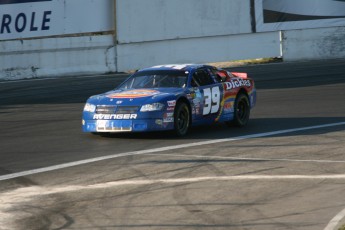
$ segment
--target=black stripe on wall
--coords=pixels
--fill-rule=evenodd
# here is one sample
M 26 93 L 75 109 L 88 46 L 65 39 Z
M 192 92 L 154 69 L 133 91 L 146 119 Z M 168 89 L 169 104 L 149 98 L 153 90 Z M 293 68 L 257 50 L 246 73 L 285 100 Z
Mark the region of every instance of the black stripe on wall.
M 292 14 L 281 12 L 266 10 L 264 10 L 264 23 L 276 23 L 280 22 L 299 21 L 315 20 L 326 19 L 330 19 L 341 18 L 345 18 L 345 16 L 312 16 L 304 15 Z
M 256 19 L 255 4 L 255 0 L 251 0 L 250 3 L 250 7 L 251 23 L 251 27 L 252 33 L 256 33 Z
M 0 5 L 13 4 L 27 3 L 36 2 L 40 2 L 53 1 L 51 0 L 0 0 Z

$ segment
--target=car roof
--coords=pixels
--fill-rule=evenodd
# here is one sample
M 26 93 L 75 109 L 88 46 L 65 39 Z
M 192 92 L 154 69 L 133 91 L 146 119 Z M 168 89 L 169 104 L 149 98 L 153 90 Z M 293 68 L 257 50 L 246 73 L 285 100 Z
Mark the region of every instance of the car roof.
M 152 67 L 139 70 L 140 71 L 161 70 L 176 70 L 189 71 L 204 67 L 210 67 L 210 66 L 202 64 L 169 64 L 167 65 L 162 65 L 154 66 Z

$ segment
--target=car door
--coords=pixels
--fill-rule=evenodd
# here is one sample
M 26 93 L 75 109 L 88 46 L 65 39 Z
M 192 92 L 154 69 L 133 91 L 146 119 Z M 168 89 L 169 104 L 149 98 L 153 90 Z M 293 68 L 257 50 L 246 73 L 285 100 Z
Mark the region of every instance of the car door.
M 215 121 L 218 117 L 221 110 L 221 103 L 223 96 L 222 88 L 223 88 L 221 83 L 216 82 L 214 78 L 211 76 L 209 71 L 205 68 L 199 69 L 194 72 L 192 79 L 192 85 L 194 87 L 196 94 L 196 98 L 194 99 L 196 107 L 196 114 L 195 118 L 201 123 L 211 123 Z M 198 110 L 198 103 L 200 104 L 200 108 Z

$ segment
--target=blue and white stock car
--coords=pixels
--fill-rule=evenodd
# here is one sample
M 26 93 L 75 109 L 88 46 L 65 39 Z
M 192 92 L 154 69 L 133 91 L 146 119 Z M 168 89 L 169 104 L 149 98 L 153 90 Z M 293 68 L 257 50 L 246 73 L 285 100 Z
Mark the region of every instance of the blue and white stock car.
M 166 130 L 174 130 L 178 136 L 184 136 L 192 125 L 211 124 L 217 122 L 223 122 L 241 127 L 247 125 L 250 114 L 250 109 L 254 107 L 256 102 L 256 91 L 253 80 L 249 78 L 246 73 L 235 73 L 207 65 L 185 64 L 187 65 L 171 65 L 157 66 L 141 70 L 132 75 L 117 88 L 106 93 L 90 97 L 85 104 L 82 120 L 83 131 L 92 133 L 135 132 L 140 132 Z

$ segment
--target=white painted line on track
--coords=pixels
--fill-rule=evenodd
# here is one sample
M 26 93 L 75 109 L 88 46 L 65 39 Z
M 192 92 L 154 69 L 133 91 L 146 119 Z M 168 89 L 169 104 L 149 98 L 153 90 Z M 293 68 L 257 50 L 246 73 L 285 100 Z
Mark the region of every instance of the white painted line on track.
M 256 158 L 240 157 L 236 157 L 218 156 L 198 155 L 193 155 L 187 154 L 189 155 L 177 154 L 169 154 L 168 156 L 177 157 L 190 157 L 207 159 L 211 159 L 228 160 L 236 160 L 255 161 L 279 161 L 292 162 L 321 163 L 345 163 L 345 159 L 344 161 L 326 160 L 313 160 L 309 159 L 305 160 L 301 159 L 287 159 L 263 158 Z M 163 154 L 159 154 L 155 153 L 157 154 L 147 154 L 145 155 L 159 156 L 159 155 L 163 156 L 167 156 L 168 155 Z
M 336 228 L 339 224 L 341 220 L 345 218 L 345 209 L 343 210 L 334 217 L 329 223 L 324 230 L 335 230 Z
M 313 180 L 322 179 L 320 180 L 329 179 L 345 179 L 345 174 L 341 175 L 316 175 L 312 176 L 306 175 L 252 175 L 230 176 L 213 176 L 205 177 L 183 178 L 154 179 L 134 180 L 129 180 L 113 181 L 95 184 L 87 185 L 46 186 L 37 186 L 21 187 L 1 194 L 0 217 L 0 226 L 12 226 L 18 216 L 24 214 L 20 211 L 24 205 L 25 207 L 31 199 L 35 199 L 38 201 L 44 196 L 64 193 L 77 192 L 79 193 L 83 190 L 111 189 L 115 187 L 132 186 L 139 186 L 163 184 L 180 184 L 197 183 L 211 181 L 232 181 L 255 180 L 272 180 L 309 179 Z M 337 224 L 342 218 L 344 211 L 340 213 L 331 221 L 332 225 L 324 230 L 333 230 L 332 226 Z M 7 229 L 15 229 L 11 227 Z
M 75 76 L 57 77 L 53 77 L 35 78 L 18 79 L 14 80 L 2 80 L 1 79 L 0 84 L 2 84 L 18 83 L 25 82 L 41 81 L 56 80 L 73 79 L 73 80 L 76 79 L 91 78 L 115 76 L 127 76 L 130 74 L 122 73 L 124 74 L 120 73 L 118 74 L 114 74 L 104 75 L 100 74 L 96 75 L 89 75 Z
M 179 149 L 199 146 L 219 143 L 235 141 L 256 138 L 271 136 L 290 133 L 318 129 L 339 126 L 345 125 L 345 122 L 340 122 L 336 123 L 333 123 L 321 125 L 290 129 L 274 131 L 270 132 L 254 134 L 236 137 L 219 139 L 199 142 L 185 144 L 170 146 L 156 148 L 152 149 L 121 153 L 100 157 L 71 162 L 52 166 L 15 173 L 0 176 L 0 181 L 2 181 L 35 174 L 57 170 L 75 166 L 77 166 L 97 162 L 105 160 L 123 157 L 128 156 L 140 155 L 153 153 L 166 151 Z
M 5 84 L 18 83 L 25 82 L 42 81 L 47 81 L 52 80 L 65 79 L 61 77 L 50 77 L 48 78 L 32 78 L 22 79 L 12 80 L 8 80 L 0 81 L 0 84 Z
M 96 189 L 106 189 L 114 187 L 127 186 L 137 186 L 159 184 L 175 184 L 194 183 L 212 181 L 234 181 L 257 180 L 294 180 L 299 179 L 306 180 L 321 180 L 330 179 L 334 180 L 341 179 L 345 179 L 345 174 L 340 174 L 338 175 L 251 175 L 229 176 L 208 176 L 203 177 L 159 179 L 130 180 L 113 181 L 102 183 L 86 185 L 70 185 L 57 187 L 53 186 L 48 187 L 44 186 L 35 186 L 23 187 L 7 192 L 0 194 L 4 197 L 7 198 L 15 196 L 16 197 L 23 197 L 38 196 L 49 195 L 57 193 L 75 192 L 76 191 Z M 342 215 L 344 211 L 335 217 L 333 222 L 337 222 Z

